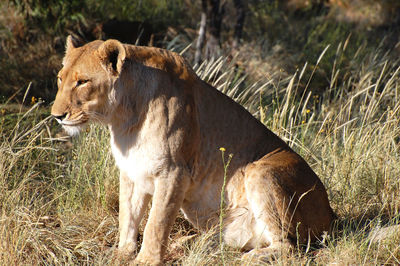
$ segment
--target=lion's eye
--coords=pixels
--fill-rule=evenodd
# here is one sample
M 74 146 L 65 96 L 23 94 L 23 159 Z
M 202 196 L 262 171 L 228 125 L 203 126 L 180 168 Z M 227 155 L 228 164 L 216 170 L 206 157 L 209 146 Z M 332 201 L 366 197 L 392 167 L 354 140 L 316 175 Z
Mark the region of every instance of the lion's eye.
M 86 80 L 80 79 L 82 80 L 78 80 L 76 84 L 76 86 L 79 86 L 84 84 L 88 82 L 88 80 Z

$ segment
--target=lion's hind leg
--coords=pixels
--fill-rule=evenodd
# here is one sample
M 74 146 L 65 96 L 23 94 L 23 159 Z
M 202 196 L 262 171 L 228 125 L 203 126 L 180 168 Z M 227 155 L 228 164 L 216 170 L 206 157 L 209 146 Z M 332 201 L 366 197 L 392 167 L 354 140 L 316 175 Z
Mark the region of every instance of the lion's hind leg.
M 275 168 L 265 164 L 253 164 L 247 167 L 245 175 L 245 189 L 250 211 L 253 216 L 253 235 L 247 244 L 248 249 L 253 249 L 243 255 L 242 259 L 248 260 L 255 258 L 269 261 L 274 257 L 288 252 L 293 249 L 293 225 L 292 221 L 294 212 L 293 209 L 292 199 L 279 183 L 280 179 L 276 176 L 280 174 Z
M 246 195 L 249 207 L 254 216 L 254 237 L 250 240 L 254 250 L 244 256 L 265 256 L 278 255 L 292 249 L 295 244 L 306 244 L 314 241 L 330 230 L 330 226 L 335 216 L 330 206 L 325 188 L 317 176 L 301 157 L 287 149 L 282 149 L 268 154 L 259 160 L 250 164 L 246 167 L 244 181 Z

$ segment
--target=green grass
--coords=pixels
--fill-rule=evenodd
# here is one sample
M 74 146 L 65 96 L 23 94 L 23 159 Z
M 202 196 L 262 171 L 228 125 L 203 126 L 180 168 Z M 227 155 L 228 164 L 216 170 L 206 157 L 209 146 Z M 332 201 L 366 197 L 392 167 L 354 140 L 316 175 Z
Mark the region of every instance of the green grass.
M 364 58 L 358 58 L 355 53 L 351 66 L 344 69 L 337 68 L 343 46 L 339 46 L 329 82 L 331 88 L 322 94 L 315 94 L 307 87 L 314 71 L 320 62 L 315 62 L 300 69 L 286 78 L 261 79 L 256 83 L 237 72 L 224 58 L 211 62 L 206 62 L 197 69 L 199 75 L 238 101 L 302 155 L 317 173 L 327 188 L 332 207 L 340 218 L 333 234 L 322 243 L 323 248 L 296 252 L 288 257 L 284 256 L 277 259 L 276 264 L 380 264 L 400 264 L 400 235 L 394 234 L 379 242 L 370 242 L 369 231 L 400 222 L 400 162 L 399 157 L 400 123 L 400 87 L 399 62 L 390 58 L 382 51 L 375 51 Z M 58 126 L 48 118 L 49 112 L 47 108 L 36 105 L 23 109 L 2 105 L 0 110 L 5 110 L 0 120 L 0 263 L 16 265 L 27 264 L 48 264 L 61 265 L 68 264 L 101 265 L 115 263 L 113 253 L 117 239 L 118 223 L 118 175 L 108 144 L 109 136 L 107 130 L 100 126 L 90 126 L 89 130 L 71 142 L 57 135 Z M 198 235 L 195 239 L 181 243 L 179 238 L 195 231 L 180 217 L 173 230 L 166 261 L 190 265 L 212 265 L 221 264 L 221 251 L 226 265 L 240 265 L 241 253 L 228 247 L 221 248 L 213 232 Z

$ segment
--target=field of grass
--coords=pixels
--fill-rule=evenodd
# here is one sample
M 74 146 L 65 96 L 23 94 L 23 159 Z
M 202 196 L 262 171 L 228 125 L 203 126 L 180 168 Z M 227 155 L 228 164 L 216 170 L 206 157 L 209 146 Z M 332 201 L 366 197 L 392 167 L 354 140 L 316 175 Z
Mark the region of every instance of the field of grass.
M 298 71 L 284 76 L 277 73 L 272 80 L 266 77 L 252 83 L 223 58 L 212 62 L 206 62 L 197 68 L 198 74 L 243 105 L 305 158 L 326 186 L 331 204 L 339 219 L 332 235 L 320 242 L 321 248 L 301 249 L 290 255 L 277 258 L 275 264 L 323 264 L 351 265 L 400 264 L 400 233 L 388 234 L 380 241 L 372 241 L 370 232 L 400 223 L 400 156 L 399 152 L 400 130 L 400 73 L 399 61 L 390 59 L 384 51 L 377 50 L 362 57 L 357 51 L 346 68 L 339 68 L 341 56 L 346 48 L 346 44 L 328 48 L 337 50 L 335 60 L 331 62 L 330 89 L 321 94 L 313 94 L 308 87 L 324 55 L 323 51 L 318 61 L 299 67 Z M 72 264 L 95 265 L 112 265 L 116 263 L 114 256 L 118 234 L 118 174 L 108 144 L 109 135 L 105 127 L 92 125 L 79 137 L 71 140 L 60 135 L 58 127 L 49 117 L 49 108 L 32 99 L 25 99 L 29 108 L 2 104 L 0 110 L 0 265 L 59 265 Z M 240 265 L 241 252 L 227 247 L 220 248 L 218 241 L 211 237 L 212 233 L 199 234 L 179 216 L 171 236 L 166 262 L 187 265 Z M 184 242 L 181 237 L 196 235 L 193 240 Z M 246 262 L 250 266 L 261 262 Z

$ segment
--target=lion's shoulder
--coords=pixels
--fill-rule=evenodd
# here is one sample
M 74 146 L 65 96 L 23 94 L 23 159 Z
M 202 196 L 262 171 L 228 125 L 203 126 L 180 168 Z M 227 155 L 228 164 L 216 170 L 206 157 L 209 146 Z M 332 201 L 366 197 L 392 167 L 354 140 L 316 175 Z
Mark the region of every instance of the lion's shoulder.
M 153 47 L 138 46 L 128 45 L 125 44 L 125 48 L 127 52 L 127 59 L 132 62 L 136 62 L 148 67 L 158 69 L 165 72 L 174 77 L 187 81 L 193 81 L 197 79 L 197 76 L 187 61 L 180 55 L 174 52 L 164 49 Z

